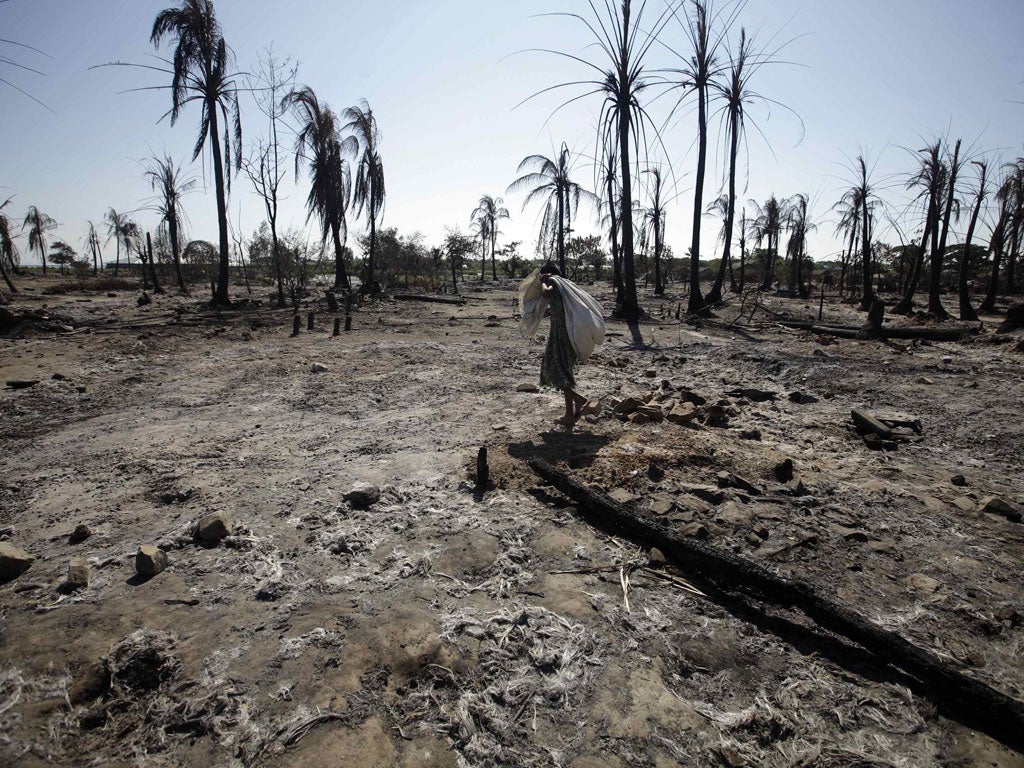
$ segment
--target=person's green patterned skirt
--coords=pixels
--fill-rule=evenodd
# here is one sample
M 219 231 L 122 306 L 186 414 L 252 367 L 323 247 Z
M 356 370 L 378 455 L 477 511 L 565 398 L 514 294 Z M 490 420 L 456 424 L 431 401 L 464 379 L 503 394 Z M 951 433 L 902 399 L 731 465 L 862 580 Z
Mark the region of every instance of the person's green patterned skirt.
M 550 294 L 550 329 L 540 371 L 540 386 L 550 386 L 562 390 L 576 388 L 573 367 L 579 363 L 567 329 L 563 300 L 557 288 L 553 288 Z

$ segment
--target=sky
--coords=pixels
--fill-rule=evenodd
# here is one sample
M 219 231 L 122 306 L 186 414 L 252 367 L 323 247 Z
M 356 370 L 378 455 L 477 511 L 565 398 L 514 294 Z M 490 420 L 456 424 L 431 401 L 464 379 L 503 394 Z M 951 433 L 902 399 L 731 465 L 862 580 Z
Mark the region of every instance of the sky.
M 525 99 L 547 87 L 592 76 L 574 60 L 531 50 L 551 48 L 603 64 L 585 25 L 560 13 L 592 14 L 583 0 L 433 0 L 380 0 L 374 3 L 327 0 L 216 0 L 216 11 L 239 72 L 250 72 L 267 46 L 299 63 L 298 78 L 338 112 L 367 98 L 379 122 L 388 195 L 382 223 L 439 245 L 448 226 L 468 230 L 470 215 L 483 193 L 503 197 L 512 219 L 503 223 L 499 243 L 522 240 L 521 252 L 532 256 L 539 223 L 539 207 L 522 210 L 522 196 L 506 193 L 522 158 L 533 153 L 554 157 L 563 141 L 576 153 L 574 179 L 589 189 L 595 184 L 591 162 L 600 96 L 590 96 L 556 112 L 562 100 L 587 92 L 583 85 Z M 808 238 L 813 258 L 830 259 L 840 248 L 831 207 L 853 179 L 851 164 L 862 153 L 896 228 L 881 222 L 878 236 L 893 245 L 922 225 L 904 183 L 916 164 L 914 153 L 935 136 L 962 137 L 971 155 L 1002 162 L 1024 154 L 1024 48 L 1018 43 L 1024 20 L 1022 0 L 858 0 L 747 0 L 729 36 L 735 42 L 741 25 L 763 46 L 780 49 L 776 62 L 757 71 L 750 86 L 772 102 L 751 106 L 738 188 L 740 202 L 807 193 L 817 228 Z M 60 223 L 53 235 L 82 251 L 87 219 L 99 224 L 108 207 L 131 211 L 141 227 L 154 229 L 158 219 L 144 174 L 144 160 L 167 153 L 190 169 L 200 188 L 186 197 L 187 238 L 217 241 L 216 211 L 209 152 L 191 163 L 200 114 L 188 105 L 173 127 L 163 116 L 171 106 L 168 90 L 130 90 L 165 85 L 170 77 L 146 69 L 94 66 L 114 61 L 159 64 L 149 36 L 154 17 L 173 0 L 0 0 L 0 38 L 38 48 L 44 55 L 0 41 L 0 56 L 45 73 L 41 75 L 0 62 L 0 78 L 26 91 L 49 109 L 0 82 L 0 200 L 14 196 L 6 212 L 19 222 L 34 204 Z M 666 241 L 678 256 L 685 254 L 691 239 L 697 120 L 691 97 L 673 110 L 679 91 L 653 99 L 648 109 L 663 135 L 645 160 L 662 165 L 669 180 Z M 229 210 L 235 226 L 248 236 L 263 220 L 262 204 L 242 174 L 233 181 Z M 306 228 L 306 178 L 291 171 L 292 134 L 286 132 L 289 169 L 280 219 L 285 228 Z M 688 46 L 681 25 L 670 21 L 648 56 L 651 69 L 677 67 Z M 704 204 L 725 189 L 719 116 L 713 113 Z M 266 134 L 266 121 L 243 92 L 243 135 L 247 144 Z M 701 241 L 703 258 L 713 258 L 720 222 L 705 216 Z M 576 234 L 599 233 L 592 213 L 581 210 Z M 646 26 L 666 7 L 663 0 L 647 0 Z M 37 263 L 23 236 L 19 243 L 24 263 Z M 968 168 L 964 196 L 970 195 L 974 172 Z M 952 231 L 966 230 L 966 216 Z M 103 256 L 113 259 L 113 242 Z

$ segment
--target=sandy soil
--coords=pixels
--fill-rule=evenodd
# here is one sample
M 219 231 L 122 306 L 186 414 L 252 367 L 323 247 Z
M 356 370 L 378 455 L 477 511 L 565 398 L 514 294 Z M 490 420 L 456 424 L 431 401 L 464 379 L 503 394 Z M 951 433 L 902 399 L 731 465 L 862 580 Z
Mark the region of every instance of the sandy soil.
M 0 379 L 39 379 L 31 388 L 0 390 L 0 537 L 37 557 L 29 570 L 0 588 L 0 762 L 5 765 L 600 766 L 1022 766 L 1024 758 L 983 734 L 943 717 L 897 673 L 779 631 L 642 571 L 648 552 L 594 529 L 525 466 L 525 457 L 541 455 L 606 490 L 617 489 L 675 526 L 801 579 L 1017 699 L 1024 698 L 1020 524 L 978 510 L 986 496 L 1024 503 L 1021 339 L 999 345 L 989 331 L 964 344 L 831 341 L 763 322 L 752 331 L 730 328 L 736 304 L 700 329 L 671 320 L 672 302 L 645 301 L 656 319 L 642 326 L 649 349 L 631 348 L 625 327 L 612 322 L 607 343 L 578 376 L 582 389 L 607 407 L 569 433 L 553 424 L 561 406 L 557 392 L 516 392 L 518 383 L 536 381 L 542 345 L 517 338 L 510 285 L 469 289 L 467 305 L 371 302 L 354 314 L 354 332 L 332 339 L 326 313 L 315 331 L 290 338 L 290 314 L 262 308 L 216 314 L 183 297 L 161 297 L 138 309 L 133 293 L 20 297 L 10 309 L 39 309 L 37 321 L 0 340 Z M 687 390 L 728 409 L 728 426 L 624 423 L 610 414 L 611 399 L 658 390 L 669 401 Z M 919 417 L 923 438 L 892 451 L 869 451 L 848 420 L 853 405 Z M 218 510 L 229 516 L 233 533 L 216 547 L 199 547 L 191 536 L 197 519 Z M 134 577 L 136 548 L 156 544 L 170 556 L 168 569 L 146 581 Z M 708 499 L 723 470 L 763 487 L 769 501 L 732 490 Z M 477 501 L 471 479 L 479 446 L 489 448 L 492 488 Z M 367 509 L 353 509 L 342 496 L 359 482 L 380 486 L 381 499 Z M 89 558 L 92 583 L 76 591 L 64 585 L 71 557 Z M 767 309 L 799 318 L 815 315 L 818 307 L 775 297 Z M 746 386 L 777 392 L 779 398 L 760 403 L 723 394 Z M 857 322 L 855 311 L 831 302 L 825 321 Z M 781 484 L 772 468 L 792 458 L 796 476 Z M 82 523 L 93 533 L 77 544 L 68 537 Z M 626 606 L 620 575 L 632 571 Z M 816 401 L 792 402 L 794 390 Z

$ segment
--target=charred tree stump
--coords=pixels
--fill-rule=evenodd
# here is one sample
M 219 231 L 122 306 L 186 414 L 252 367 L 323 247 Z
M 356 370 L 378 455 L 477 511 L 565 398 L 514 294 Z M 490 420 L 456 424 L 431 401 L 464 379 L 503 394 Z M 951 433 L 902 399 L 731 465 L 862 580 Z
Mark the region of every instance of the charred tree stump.
M 345 332 L 350 332 L 352 325 L 352 319 L 351 315 L 346 315 L 345 320 L 345 324 L 344 328 Z
M 484 446 L 479 449 L 477 457 L 476 468 L 476 476 L 475 493 L 478 498 L 482 498 L 489 481 L 489 469 L 487 457 L 487 448 Z
M 932 701 L 978 723 L 992 736 L 1014 749 L 1024 749 L 1024 703 L 1005 694 L 952 668 L 931 652 L 916 646 L 894 632 L 883 629 L 852 610 L 818 594 L 810 584 L 780 576 L 751 561 L 694 539 L 683 537 L 661 523 L 614 501 L 604 494 L 584 486 L 542 459 L 531 458 L 528 463 L 537 474 L 579 505 L 581 513 L 595 525 L 612 529 L 660 550 L 682 570 L 695 573 L 726 593 L 743 592 L 764 602 L 799 610 L 821 627 L 853 641 L 882 661 L 909 674 L 921 684 L 921 688 Z
M 293 327 L 291 337 L 295 337 L 299 335 L 301 331 L 301 317 L 297 314 L 293 316 Z
M 328 308 L 331 313 L 337 313 L 339 310 L 339 304 L 336 295 L 331 291 L 327 291 L 325 294 Z
M 332 336 L 336 337 L 340 335 L 341 323 L 341 318 L 335 317 L 333 324 L 333 331 Z
M 825 288 L 823 284 L 821 289 L 819 305 L 818 320 L 819 324 L 821 322 L 823 315 L 823 308 L 825 293 Z
M 872 303 L 868 312 L 867 320 L 860 330 L 857 338 L 866 339 L 881 339 L 884 333 L 882 326 L 885 306 L 883 302 L 876 299 Z
M 310 311 L 307 315 L 307 331 L 314 331 L 315 317 L 314 312 Z

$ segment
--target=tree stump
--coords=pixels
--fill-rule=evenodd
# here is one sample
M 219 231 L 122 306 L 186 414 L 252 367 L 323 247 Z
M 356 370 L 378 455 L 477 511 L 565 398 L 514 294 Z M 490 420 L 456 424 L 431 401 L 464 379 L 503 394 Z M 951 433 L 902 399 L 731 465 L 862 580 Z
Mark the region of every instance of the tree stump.
M 301 330 L 301 321 L 300 317 L 297 313 L 293 318 L 293 327 L 291 337 L 298 336 Z
M 307 331 L 314 331 L 314 321 L 315 317 L 314 312 L 310 311 L 307 315 Z
M 339 304 L 336 295 L 331 291 L 326 291 L 326 299 L 328 307 L 330 312 L 335 313 L 339 312 Z
M 341 327 L 341 318 L 334 318 L 333 331 L 332 336 L 339 336 Z

